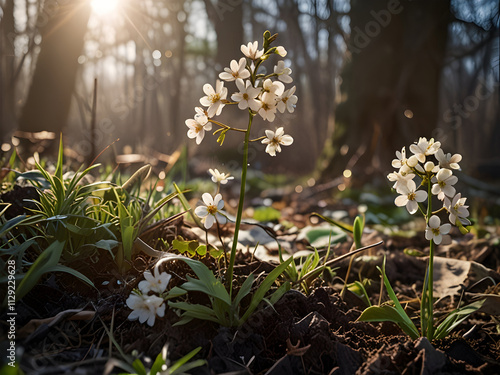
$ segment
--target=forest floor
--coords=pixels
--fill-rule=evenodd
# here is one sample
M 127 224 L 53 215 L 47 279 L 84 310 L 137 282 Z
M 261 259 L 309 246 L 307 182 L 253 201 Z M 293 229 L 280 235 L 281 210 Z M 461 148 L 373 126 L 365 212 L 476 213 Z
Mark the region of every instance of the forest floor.
M 17 317 L 16 347 L 22 348 L 21 367 L 26 374 L 103 374 L 112 357 L 139 355 L 154 359 L 168 344 L 168 357 L 174 361 L 197 347 L 202 348 L 195 358 L 206 359 L 206 365 L 192 370 L 193 374 L 486 374 L 500 374 L 500 237 L 497 227 L 483 227 L 480 233 L 463 235 L 452 231 L 453 243 L 438 248 L 435 273 L 436 316 L 440 319 L 463 302 L 468 303 L 486 296 L 485 304 L 457 327 L 448 338 L 431 342 L 424 338 L 412 340 L 393 323 L 372 323 L 356 321 L 367 304 L 364 300 L 350 291 L 341 296 L 350 259 L 336 265 L 329 274 L 317 279 L 305 290 L 291 290 L 272 306 L 263 304 L 240 328 L 221 327 L 211 322 L 196 320 L 184 326 L 172 326 L 180 317 L 171 309 L 167 309 L 164 319 L 157 318 L 153 327 L 126 319 L 131 311 L 124 302 L 142 278 L 142 273 L 153 266 L 155 259 L 145 255 L 138 255 L 125 275 L 119 273 L 111 260 L 102 259 L 93 265 L 79 270 L 93 281 L 98 290 L 90 288 L 71 276 L 56 274 L 40 283 L 16 305 Z M 370 280 L 365 284 L 371 303 L 388 300 L 387 293 L 381 291 L 379 273 L 376 268 L 387 257 L 387 275 L 409 315 L 418 321 L 419 302 L 427 260 L 428 242 L 424 239 L 422 223 L 414 221 L 399 226 L 398 232 L 390 232 L 377 225 L 367 227 L 363 240 L 363 246 L 382 240 L 383 244 L 355 257 L 347 281 Z M 304 231 L 324 227 L 308 214 L 314 211 L 342 213 L 347 217 L 355 216 L 357 207 L 349 203 L 329 202 L 317 206 L 318 199 L 310 200 L 275 201 L 275 205 L 282 213 L 280 220 L 288 225 L 274 225 L 273 230 L 287 253 L 299 254 L 310 251 L 310 239 Z M 248 246 L 236 256 L 235 278 L 242 280 L 250 274 L 265 275 L 276 267 L 277 249 L 274 241 L 266 241 L 264 231 L 252 225 L 244 225 L 242 238 L 258 241 L 262 245 L 254 253 L 254 246 Z M 188 239 L 200 239 L 200 233 L 182 218 L 167 228 L 152 226 L 144 240 L 154 246 L 159 236 L 169 242 L 179 234 Z M 173 275 L 169 286 L 181 285 L 190 270 L 184 262 L 166 262 L 163 269 Z M 331 246 L 331 253 L 338 256 L 349 252 L 353 241 L 347 238 Z M 223 236 L 231 237 L 231 225 L 224 227 Z M 408 249 L 421 252 L 424 256 L 408 256 Z M 192 298 L 202 302 L 204 297 L 195 294 Z M 213 259 L 205 262 L 216 269 Z M 120 373 L 118 366 L 109 373 Z

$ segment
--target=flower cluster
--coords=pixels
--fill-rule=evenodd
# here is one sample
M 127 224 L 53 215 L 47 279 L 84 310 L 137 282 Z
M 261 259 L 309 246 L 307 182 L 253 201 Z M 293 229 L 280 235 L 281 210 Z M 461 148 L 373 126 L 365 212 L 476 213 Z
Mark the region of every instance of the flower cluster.
M 144 274 L 145 280 L 138 283 L 138 290 L 134 290 L 127 299 L 126 303 L 129 308 L 133 310 L 128 317 L 129 320 L 139 320 L 140 324 L 146 322 L 150 326 L 154 325 L 156 316 L 163 317 L 165 313 L 165 307 L 164 300 L 161 296 L 165 291 L 168 284 L 171 278 L 171 275 L 165 272 L 154 274 L 147 270 Z M 153 295 L 149 293 L 153 291 Z
M 461 227 L 465 225 L 470 225 L 468 207 L 465 203 L 467 199 L 457 192 L 454 186 L 459 180 L 452 172 L 460 169 L 459 163 L 462 158 L 460 154 L 445 154 L 441 147 L 441 143 L 436 141 L 432 138 L 428 140 L 422 136 L 417 143 L 410 145 L 409 149 L 412 155 L 407 158 L 405 146 L 401 151 L 396 151 L 396 158 L 392 162 L 392 166 L 398 170 L 388 175 L 388 179 L 394 183 L 393 188 L 400 194 L 395 200 L 395 204 L 400 207 L 405 206 L 411 215 L 421 209 L 419 205 L 434 195 L 442 202 L 442 209 L 447 211 L 450 224 Z M 422 209 L 423 214 L 427 217 L 427 227 L 425 233 L 426 239 L 432 240 L 437 244 L 450 240 L 448 234 L 452 226 L 447 223 L 441 225 L 441 219 L 434 213 L 430 214 Z M 431 192 L 424 190 L 419 190 L 420 186 L 429 186 Z M 418 187 L 415 181 L 416 176 L 422 180 Z
M 232 60 L 229 65 L 219 75 L 220 80 L 216 82 L 215 87 L 208 83 L 203 86 L 204 95 L 200 100 L 200 104 L 206 108 L 199 107 L 195 108 L 196 113 L 193 119 L 189 119 L 184 122 L 188 128 L 188 137 L 196 140 L 197 145 L 201 143 L 205 135 L 205 131 L 212 131 L 212 123 L 222 127 L 214 133 L 222 132 L 218 140 L 222 144 L 226 131 L 235 129 L 212 119 L 220 115 L 224 107 L 231 104 L 237 105 L 240 110 L 248 111 L 252 117 L 258 114 L 266 121 L 274 122 L 277 112 L 283 113 L 287 111 L 293 113 L 298 99 L 295 94 L 296 86 L 286 89 L 285 85 L 293 82 L 291 76 L 292 70 L 285 66 L 285 62 L 280 59 L 274 67 L 272 73 L 266 74 L 259 72 L 260 65 L 273 54 L 277 54 L 283 58 L 287 53 L 283 47 L 269 47 L 272 37 L 265 41 L 264 48 L 260 49 L 257 41 L 241 46 L 241 52 L 245 55 L 238 60 Z M 266 152 L 272 156 L 281 151 L 281 146 L 293 144 L 293 137 L 284 134 L 284 129 L 280 127 L 274 131 L 266 129 L 266 137 L 259 138 L 266 147 Z M 229 96 L 225 83 L 234 82 L 237 90 Z

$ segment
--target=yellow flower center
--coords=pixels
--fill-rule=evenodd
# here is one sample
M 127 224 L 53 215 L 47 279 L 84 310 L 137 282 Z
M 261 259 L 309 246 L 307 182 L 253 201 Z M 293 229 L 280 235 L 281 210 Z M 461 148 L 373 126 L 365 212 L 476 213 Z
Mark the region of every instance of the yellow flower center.
M 408 194 L 407 198 L 412 201 L 415 200 L 416 194 L 413 192 L 412 192 Z
M 432 231 L 434 235 L 439 235 L 440 233 L 440 229 L 438 228 L 431 228 Z
M 210 97 L 210 101 L 213 103 L 215 103 L 219 101 L 220 99 L 220 94 L 217 93 L 215 94 Z
M 208 213 L 212 215 L 215 215 L 217 212 L 218 211 L 216 206 L 214 205 L 208 205 L 207 208 Z

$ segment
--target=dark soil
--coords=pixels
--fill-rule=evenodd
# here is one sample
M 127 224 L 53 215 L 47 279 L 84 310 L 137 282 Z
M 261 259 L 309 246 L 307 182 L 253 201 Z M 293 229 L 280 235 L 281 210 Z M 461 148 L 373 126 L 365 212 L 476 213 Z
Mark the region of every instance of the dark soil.
M 401 374 L 500 374 L 500 317 L 477 312 L 461 324 L 450 337 L 430 343 L 426 338 L 411 340 L 393 323 L 366 323 L 357 321 L 365 305 L 358 297 L 348 292 L 343 300 L 339 293 L 343 285 L 340 279 L 346 275 L 348 261 L 340 264 L 335 277 L 326 281 L 316 281 L 308 296 L 295 290 L 288 291 L 274 306 L 264 304 L 239 328 L 220 327 L 210 322 L 196 320 L 185 326 L 173 327 L 178 318 L 174 311 L 167 309 L 165 318 L 157 320 L 153 328 L 127 319 L 130 311 L 124 302 L 141 279 L 141 274 L 153 264 L 153 258 L 138 256 L 127 272 L 121 276 L 112 260 L 103 254 L 101 260 L 91 266 L 76 267 L 94 281 L 98 290 L 92 289 L 70 276 L 58 274 L 51 276 L 39 284 L 16 305 L 17 347 L 23 350 L 21 368 L 28 374 L 103 374 L 111 352 L 113 358 L 120 358 L 120 350 L 126 355 L 154 359 L 167 343 L 170 359 L 175 361 L 198 346 L 202 348 L 196 357 L 206 359 L 207 365 L 191 370 L 193 374 Z M 405 301 L 411 316 L 416 317 L 425 266 L 425 260 L 405 255 L 402 250 L 409 246 L 425 252 L 425 242 L 420 242 L 421 233 L 414 239 L 384 236 L 375 232 L 366 239 L 367 243 L 381 238 L 386 242 L 382 248 L 372 252 L 374 263 L 355 261 L 349 282 L 361 276 L 373 279 L 369 292 L 373 304 L 378 302 L 380 285 L 375 265 L 380 263 L 380 252 L 388 254 L 387 273 L 399 298 Z M 470 234 L 446 249 L 448 257 L 474 259 L 491 268 L 490 280 L 499 284 L 500 250 L 497 242 L 478 240 Z M 275 267 L 271 263 L 257 260 L 247 253 L 238 253 L 235 271 L 236 279 L 241 281 L 250 273 L 268 273 Z M 437 316 L 452 309 L 460 299 L 469 300 L 472 285 L 462 285 L 466 293 L 440 301 L 437 305 Z M 193 235 L 181 220 L 166 227 L 156 228 L 167 238 L 181 234 L 186 239 Z M 181 284 L 189 270 L 183 262 L 172 262 L 164 267 L 173 275 L 171 286 Z M 335 256 L 347 252 L 352 244 L 344 242 L 333 249 Z M 218 266 L 213 259 L 205 258 L 206 264 L 216 271 Z M 159 237 L 149 229 L 149 243 Z M 204 301 L 202 295 L 193 295 L 193 299 L 199 303 Z M 5 312 L 0 319 L 5 324 Z M 122 372 L 115 367 L 113 373 Z M 487 292 L 484 286 L 479 292 Z

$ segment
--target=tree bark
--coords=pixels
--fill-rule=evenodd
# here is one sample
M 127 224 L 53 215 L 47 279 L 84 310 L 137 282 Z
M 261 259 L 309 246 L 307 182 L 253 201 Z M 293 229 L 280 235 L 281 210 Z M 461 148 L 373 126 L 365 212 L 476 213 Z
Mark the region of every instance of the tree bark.
M 341 175 L 344 169 L 354 169 L 353 177 L 371 178 L 374 173 L 385 173 L 391 169 L 390 164 L 395 152 L 424 136 L 430 139 L 438 121 L 438 98 L 442 65 L 445 54 L 448 25 L 450 21 L 450 1 L 390 1 L 380 0 L 368 2 L 352 0 L 350 13 L 351 35 L 348 47 L 352 57 L 343 70 L 341 92 L 347 99 L 339 105 L 336 115 L 336 125 L 334 145 L 336 153 L 322 177 L 331 178 Z
M 61 132 L 66 124 L 78 67 L 78 58 L 82 51 L 88 21 L 90 14 L 90 2 L 86 0 L 78 0 L 66 1 L 57 3 L 49 0 L 44 2 L 44 7 L 38 18 L 42 38 L 41 49 L 38 57 L 34 74 L 28 95 L 20 117 L 18 129 L 22 132 L 30 132 L 49 131 L 57 134 Z

